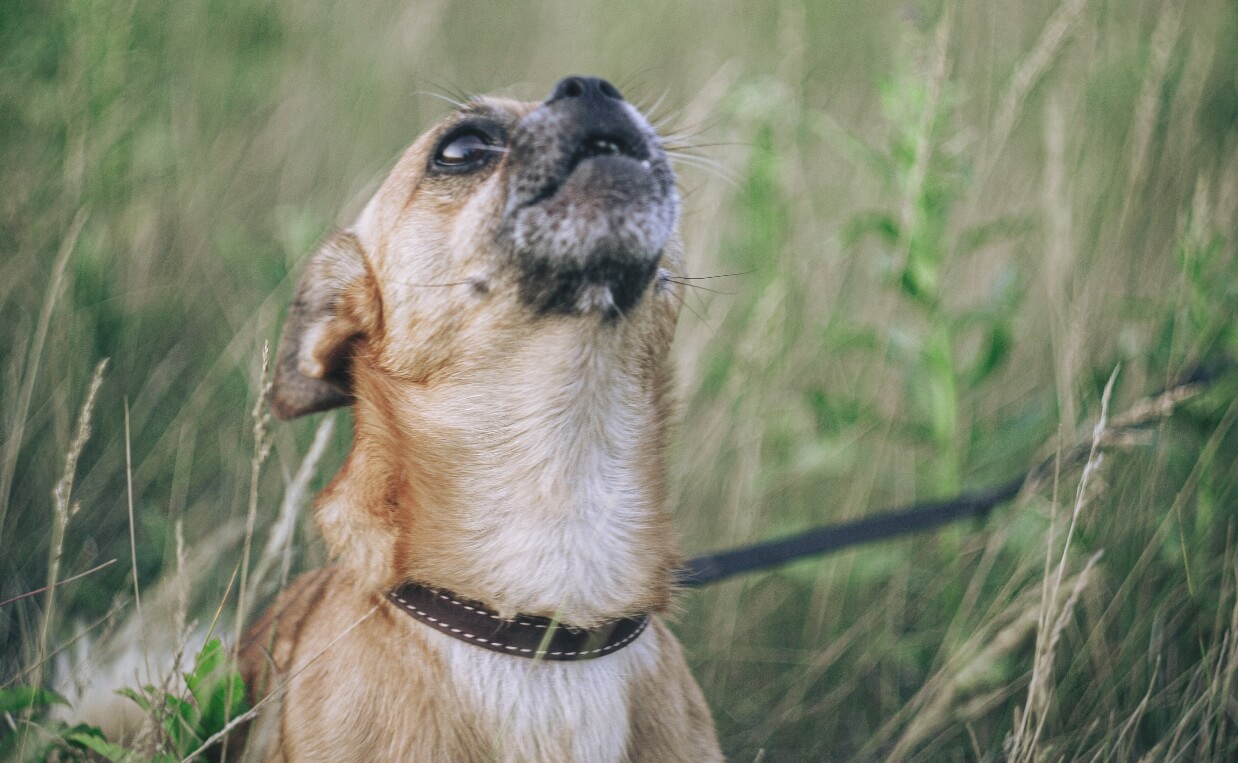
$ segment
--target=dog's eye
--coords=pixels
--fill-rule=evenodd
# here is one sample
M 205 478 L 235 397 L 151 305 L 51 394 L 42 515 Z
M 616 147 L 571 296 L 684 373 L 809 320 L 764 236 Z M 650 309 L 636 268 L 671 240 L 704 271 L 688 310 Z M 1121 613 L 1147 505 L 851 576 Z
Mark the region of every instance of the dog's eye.
M 469 131 L 457 135 L 444 142 L 440 147 L 435 157 L 435 162 L 441 166 L 457 168 L 478 162 L 486 157 L 491 150 L 491 145 L 484 135 L 478 132 Z

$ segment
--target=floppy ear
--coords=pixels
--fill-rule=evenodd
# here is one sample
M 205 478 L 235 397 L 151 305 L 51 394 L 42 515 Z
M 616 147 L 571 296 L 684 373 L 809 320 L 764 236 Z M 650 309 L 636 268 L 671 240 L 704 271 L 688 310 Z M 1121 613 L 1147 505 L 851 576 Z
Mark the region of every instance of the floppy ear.
M 276 357 L 274 378 L 270 396 L 271 407 L 279 419 L 285 420 L 350 404 L 352 400 L 350 379 L 352 356 L 357 342 L 375 329 L 380 310 L 377 291 L 358 240 L 350 231 L 337 231 L 330 236 L 311 257 L 300 279 L 286 319 Z

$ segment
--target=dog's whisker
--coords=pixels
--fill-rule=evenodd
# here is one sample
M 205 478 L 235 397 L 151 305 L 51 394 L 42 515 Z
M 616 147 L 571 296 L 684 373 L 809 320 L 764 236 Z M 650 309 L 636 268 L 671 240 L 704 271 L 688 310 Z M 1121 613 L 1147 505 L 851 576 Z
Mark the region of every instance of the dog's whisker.
M 671 163 L 700 170 L 726 183 L 732 187 L 738 188 L 740 184 L 736 176 L 718 163 L 687 155 L 668 154 L 667 158 Z
M 660 131 L 664 144 L 682 144 L 691 141 L 705 133 L 704 129 L 696 129 L 676 128 L 678 129 Z
M 647 83 L 646 75 L 652 73 L 657 67 L 651 64 L 647 64 L 624 76 L 617 84 L 619 90 L 623 93 L 627 94 L 631 91 L 645 90 Z M 643 96 L 628 98 L 642 113 L 649 113 L 646 108 L 647 98 Z
M 669 111 L 652 119 L 651 122 L 660 134 L 664 133 L 673 135 L 684 132 L 681 128 L 676 126 L 684 116 L 685 112 L 682 108 L 677 108 Z M 657 104 L 661 106 L 661 98 Z
M 445 102 L 456 108 L 465 108 L 468 104 L 447 95 L 433 91 L 423 90 L 418 90 L 413 93 L 414 95 L 431 97 Z
M 704 276 L 695 276 L 675 275 L 674 278 L 682 280 L 706 280 L 722 278 L 736 277 L 750 275 L 756 272 L 753 268 L 749 270 L 737 272 Z
M 478 100 L 478 94 L 469 91 L 453 82 L 426 78 L 425 83 L 433 90 L 427 91 L 420 91 L 424 94 L 441 99 L 453 104 L 458 108 L 464 108 Z
M 667 160 L 677 163 L 711 167 L 728 176 L 732 176 L 736 173 L 727 165 L 708 154 L 698 153 L 688 150 L 666 151 Z
M 723 168 L 721 162 L 705 154 L 692 153 L 686 148 L 681 150 L 668 150 L 668 158 L 672 161 L 690 161 L 702 164 L 707 164 Z
M 673 123 L 683 116 L 683 111 L 679 108 L 664 115 L 651 120 L 651 123 L 660 134 L 664 127 Z M 662 103 L 660 98 L 658 104 Z
M 664 88 L 662 92 L 657 99 L 647 111 L 654 123 L 659 123 L 670 117 L 669 113 L 666 117 L 658 116 L 658 112 L 665 102 L 669 94 L 669 88 Z M 673 113 L 679 113 L 678 110 Z
M 668 155 L 668 159 L 673 162 L 688 165 L 717 170 L 721 174 L 727 175 L 731 173 L 726 167 L 716 160 L 700 155 L 684 153 L 673 153 Z
M 617 305 L 612 305 L 612 308 L 620 323 L 624 325 L 628 324 L 628 317 L 626 313 L 622 308 Z
M 713 289 L 697 284 L 690 283 L 678 280 L 672 276 L 666 279 L 673 283 L 711 293 L 720 295 L 733 296 L 738 293 Z
M 689 136 L 685 136 L 682 141 L 675 137 L 664 140 L 664 150 L 674 152 L 696 149 L 746 147 L 749 145 L 742 142 L 732 141 L 689 142 Z
M 633 100 L 633 106 L 639 111 L 644 114 L 650 123 L 661 134 L 661 124 L 665 121 L 666 117 L 657 115 L 658 109 L 662 106 L 669 94 L 669 88 L 664 88 L 656 99 L 650 104 L 647 97 L 643 97 L 638 99 Z
M 473 280 L 441 283 L 420 283 L 404 282 L 404 285 L 415 288 L 442 288 L 460 286 L 471 286 L 477 283 Z
M 671 290 L 672 296 L 677 299 L 680 305 L 691 313 L 703 324 L 713 331 L 713 327 L 708 322 L 701 313 L 694 309 L 687 300 L 685 295 L 681 295 Z
M 707 118 L 707 119 L 691 123 L 686 123 L 676 124 L 673 128 L 664 130 L 659 129 L 659 132 L 672 138 L 679 139 L 686 137 L 691 137 L 703 135 L 718 126 L 718 120 L 715 118 Z

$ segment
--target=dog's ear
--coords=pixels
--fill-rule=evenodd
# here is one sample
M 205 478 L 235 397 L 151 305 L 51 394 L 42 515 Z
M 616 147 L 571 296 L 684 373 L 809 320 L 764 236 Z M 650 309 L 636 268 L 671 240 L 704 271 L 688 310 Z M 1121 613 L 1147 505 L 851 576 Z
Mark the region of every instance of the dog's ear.
M 350 379 L 353 352 L 359 340 L 375 330 L 380 309 L 378 294 L 358 239 L 350 231 L 336 231 L 326 240 L 311 257 L 300 279 L 286 319 L 276 357 L 274 378 L 270 396 L 271 407 L 279 419 L 284 420 L 351 404 L 352 400 Z

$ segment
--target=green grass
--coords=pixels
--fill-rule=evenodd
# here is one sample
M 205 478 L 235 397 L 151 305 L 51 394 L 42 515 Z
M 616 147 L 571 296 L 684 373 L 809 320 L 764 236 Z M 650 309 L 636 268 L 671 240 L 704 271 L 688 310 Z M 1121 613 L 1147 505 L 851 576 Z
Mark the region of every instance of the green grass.
M 689 553 L 726 547 L 996 482 L 1092 439 L 1107 381 L 1119 369 L 1107 410 L 1112 421 L 1193 368 L 1238 356 L 1238 12 L 1230 2 L 822 3 L 538 3 L 522 5 L 358 0 L 346 9 L 280 0 L 117 3 L 10 1 L 0 15 L 0 601 L 116 559 L 117 563 L 46 593 L 0 606 L 0 701 L 35 683 L 67 691 L 132 645 L 153 653 L 193 629 L 234 636 L 237 578 L 246 577 L 246 609 L 269 597 L 284 573 L 324 562 L 308 519 L 284 512 L 292 543 L 265 545 L 285 493 L 319 488 L 341 461 L 350 434 L 341 415 L 321 458 L 295 478 L 317 423 L 272 426 L 266 461 L 254 455 L 263 343 L 275 340 L 296 264 L 324 232 L 354 215 L 398 151 L 449 105 L 433 95 L 499 91 L 539 98 L 565 73 L 603 74 L 695 148 L 680 167 L 690 276 L 716 276 L 689 293 L 676 345 L 683 412 L 674 456 L 676 524 Z M 1232 759 L 1238 755 L 1238 436 L 1232 371 L 1166 416 L 1111 440 L 1080 492 L 1080 468 L 1064 468 L 987 521 L 804 562 L 685 595 L 677 623 L 732 759 L 1039 760 Z M 14 705 L 0 724 L 0 751 L 22 733 L 56 747 L 54 718 Z M 109 360 L 80 450 L 66 470 L 97 362 Z M 160 724 L 133 749 L 186 751 Z

